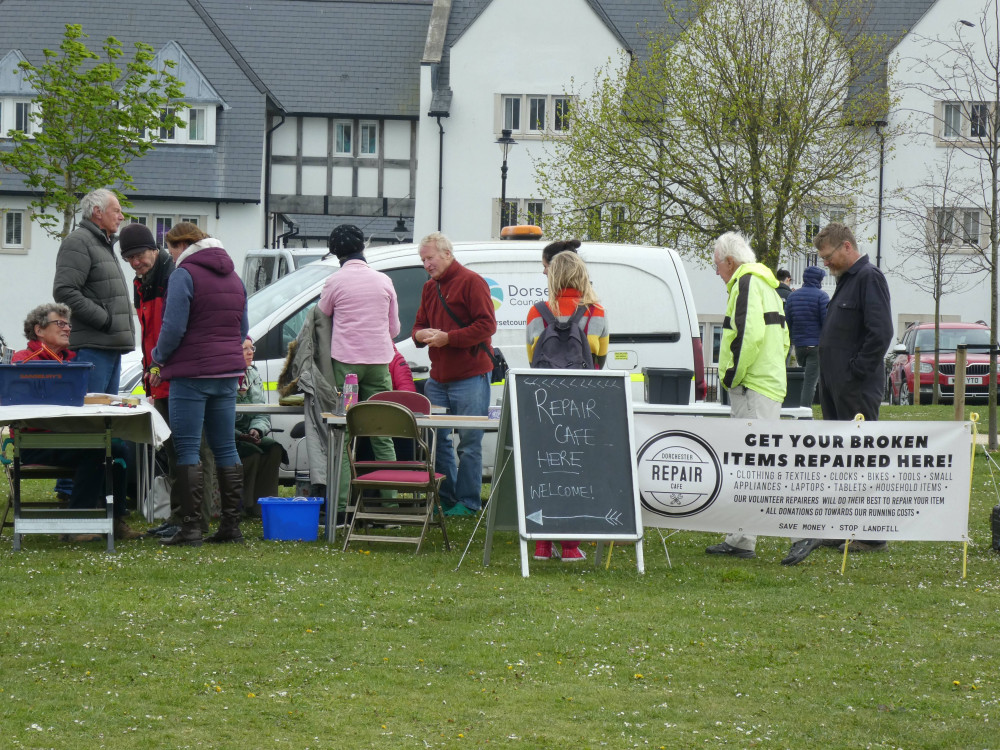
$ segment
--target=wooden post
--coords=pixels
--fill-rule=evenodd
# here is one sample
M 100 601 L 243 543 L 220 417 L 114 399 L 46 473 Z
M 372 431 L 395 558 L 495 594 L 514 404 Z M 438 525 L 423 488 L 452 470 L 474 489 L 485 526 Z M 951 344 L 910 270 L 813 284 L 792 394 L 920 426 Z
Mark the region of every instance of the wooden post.
M 920 405 L 920 382 L 921 352 L 920 347 L 915 347 L 914 353 L 913 370 L 912 404 L 916 406 Z
M 964 343 L 957 347 L 955 358 L 954 387 L 953 389 L 954 415 L 955 421 L 964 421 L 964 414 L 966 390 L 966 375 L 967 347 Z

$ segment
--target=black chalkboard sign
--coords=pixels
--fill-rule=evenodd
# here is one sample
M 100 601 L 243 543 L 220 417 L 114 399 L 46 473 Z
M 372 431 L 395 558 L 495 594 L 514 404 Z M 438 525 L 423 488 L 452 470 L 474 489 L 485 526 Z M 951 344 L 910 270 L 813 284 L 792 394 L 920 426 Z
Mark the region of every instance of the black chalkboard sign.
M 616 540 L 641 541 L 642 530 L 632 425 L 631 386 L 628 374 L 618 371 L 510 370 L 498 434 L 497 457 L 489 518 L 497 529 L 509 528 L 513 498 L 516 494 L 517 526 L 526 555 L 526 540 L 545 539 Z M 488 524 L 488 545 L 492 538 L 492 528 Z M 641 551 L 637 559 L 642 570 Z

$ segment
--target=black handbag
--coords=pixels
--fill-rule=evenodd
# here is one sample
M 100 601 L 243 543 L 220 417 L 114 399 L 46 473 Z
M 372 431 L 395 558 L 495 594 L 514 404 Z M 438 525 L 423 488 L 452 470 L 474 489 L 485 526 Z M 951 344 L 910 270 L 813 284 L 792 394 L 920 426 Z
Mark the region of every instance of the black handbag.
M 491 374 L 491 384 L 502 383 L 505 379 L 509 366 L 501 350 L 497 348 L 488 347 L 484 342 L 480 342 L 477 346 L 487 353 L 493 366 L 493 370 Z M 440 300 L 447 314 L 461 327 L 467 327 L 468 324 L 462 321 L 451 309 L 448 305 L 441 291 L 440 284 L 436 284 L 436 289 Z

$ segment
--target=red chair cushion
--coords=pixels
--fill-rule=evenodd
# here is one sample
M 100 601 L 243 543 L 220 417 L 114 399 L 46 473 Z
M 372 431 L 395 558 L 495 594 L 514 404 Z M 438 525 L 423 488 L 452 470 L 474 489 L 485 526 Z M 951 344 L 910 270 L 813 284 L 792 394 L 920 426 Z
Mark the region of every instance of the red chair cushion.
M 427 485 L 428 481 L 428 472 L 422 471 L 387 469 L 383 469 L 364 474 L 358 477 L 358 479 L 364 481 L 421 484 Z M 444 474 L 435 473 L 435 479 L 440 479 L 444 477 Z

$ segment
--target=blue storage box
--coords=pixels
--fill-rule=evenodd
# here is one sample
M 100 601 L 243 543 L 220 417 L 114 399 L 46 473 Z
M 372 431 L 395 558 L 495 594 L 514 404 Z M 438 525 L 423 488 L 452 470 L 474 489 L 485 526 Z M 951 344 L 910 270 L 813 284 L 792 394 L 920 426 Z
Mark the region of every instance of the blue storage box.
M 83 406 L 92 363 L 25 362 L 21 364 L 11 365 L 0 365 L 0 406 L 23 405 L 27 404 Z
M 264 540 L 314 541 L 318 538 L 319 515 L 320 508 L 325 502 L 325 498 L 313 497 L 297 497 L 293 498 L 277 497 L 263 497 L 258 500 L 262 514 Z

